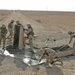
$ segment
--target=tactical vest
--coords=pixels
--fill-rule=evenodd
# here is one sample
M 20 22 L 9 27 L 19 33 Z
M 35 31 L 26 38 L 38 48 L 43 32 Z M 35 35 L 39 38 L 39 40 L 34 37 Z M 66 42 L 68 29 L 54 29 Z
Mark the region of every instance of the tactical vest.
M 32 28 L 31 29 L 31 33 L 30 31 L 27 35 L 29 38 L 30 35 L 34 36 L 34 33 Z
M 7 29 L 2 27 L 1 28 L 1 34 L 6 34 L 7 33 Z
M 13 28 L 13 27 L 12 23 L 9 23 L 8 26 L 8 28 Z

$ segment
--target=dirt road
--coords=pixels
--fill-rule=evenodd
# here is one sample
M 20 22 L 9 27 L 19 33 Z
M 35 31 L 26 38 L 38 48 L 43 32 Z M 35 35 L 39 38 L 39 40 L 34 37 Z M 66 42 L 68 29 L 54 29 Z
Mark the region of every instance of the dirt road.
M 16 21 L 19 20 L 26 29 L 27 25 L 26 27 L 27 23 L 30 23 L 32 26 L 36 35 L 37 35 L 37 39 L 36 37 L 35 42 L 42 45 L 45 42 L 46 38 L 50 38 L 50 42 L 49 42 L 50 44 L 48 45 L 53 46 L 65 43 L 66 44 L 68 43 L 69 37 L 67 34 L 67 33 L 70 29 L 74 31 L 75 27 L 74 25 L 75 23 L 74 18 L 75 20 L 74 14 L 75 16 L 75 13 L 60 13 L 62 12 L 57 13 L 49 12 L 50 13 L 46 12 L 45 13 L 43 12 L 25 12 L 17 11 L 13 11 L 8 15 L 6 15 L 4 19 L 0 21 L 0 27 L 3 23 L 4 24 L 7 26 L 8 24 L 12 19 Z M 52 68 L 46 67 L 48 66 L 44 64 L 36 66 L 28 66 L 21 61 L 21 60 L 13 58 L 6 56 L 8 57 L 2 56 L 0 54 L 0 75 L 75 75 L 75 56 L 64 57 L 62 58 L 63 62 L 63 66 L 57 64 L 53 64 L 53 68 Z M 53 43 L 50 43 L 55 39 L 58 40 Z M 58 42 L 58 41 L 62 39 L 62 41 Z M 3 12 L 0 14 L 4 13 L 6 12 Z M 1 15 L 0 18 L 2 18 Z M 72 23 L 72 27 L 71 25 Z M 14 24 L 15 26 L 15 23 Z

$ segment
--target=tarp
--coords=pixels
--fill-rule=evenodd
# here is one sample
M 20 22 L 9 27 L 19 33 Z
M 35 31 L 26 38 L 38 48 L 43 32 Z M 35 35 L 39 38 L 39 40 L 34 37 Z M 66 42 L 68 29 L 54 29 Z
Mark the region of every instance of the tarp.
M 2 50 L 4 49 L 0 48 L 0 54 L 2 55 L 9 56 L 15 58 L 20 58 L 18 59 L 23 60 L 21 61 L 29 66 L 32 66 L 41 64 L 46 62 L 46 58 L 43 58 L 40 63 L 39 60 L 39 55 L 35 54 L 32 53 L 27 51 L 27 52 L 24 53 L 26 54 L 11 54 L 6 50 Z
M 28 50 L 23 50 L 15 49 L 11 46 L 8 47 L 10 48 L 6 48 L 9 50 L 2 50 L 4 49 L 0 48 L 0 54 L 7 56 L 14 57 L 12 58 L 17 58 L 21 60 L 23 60 L 21 61 L 29 66 L 32 66 L 41 64 L 46 62 L 46 57 L 45 57 L 39 62 L 40 55 L 40 51 L 38 50 L 34 50 L 35 53 L 33 53 Z M 65 51 L 70 48 L 69 46 L 65 46 L 63 49 L 63 52 L 65 49 Z M 59 50 L 58 49 L 61 47 L 56 47 L 58 48 L 53 48 L 55 49 Z M 50 49 L 49 48 L 49 50 L 50 50 Z M 11 53 L 12 53 L 12 54 L 11 55 Z

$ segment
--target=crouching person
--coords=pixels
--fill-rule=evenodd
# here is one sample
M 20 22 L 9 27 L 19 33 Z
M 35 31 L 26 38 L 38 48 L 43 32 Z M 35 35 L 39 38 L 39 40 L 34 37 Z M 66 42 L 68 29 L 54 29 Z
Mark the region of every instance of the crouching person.
M 3 50 L 5 48 L 5 44 L 7 31 L 6 26 L 3 24 L 0 28 L 0 48 L 1 46 L 1 42 L 3 39 Z
M 39 61 L 41 61 L 41 60 L 45 55 L 46 57 L 46 65 L 47 63 L 49 67 L 52 67 L 52 64 L 57 61 L 61 62 L 61 64 L 63 64 L 62 60 L 58 57 L 56 56 L 56 52 L 54 50 L 50 49 L 51 50 L 41 50 L 41 57 Z

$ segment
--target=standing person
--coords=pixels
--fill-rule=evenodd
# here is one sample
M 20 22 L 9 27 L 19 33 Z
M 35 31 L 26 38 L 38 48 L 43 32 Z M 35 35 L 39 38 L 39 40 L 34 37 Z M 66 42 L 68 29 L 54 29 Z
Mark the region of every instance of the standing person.
M 74 37 L 75 39 L 75 32 L 69 31 L 68 33 L 70 36 L 70 38 L 69 45 Z M 73 46 L 74 54 L 75 56 L 75 41 L 74 39 Z
M 3 50 L 5 48 L 5 44 L 7 31 L 6 26 L 3 24 L 0 29 L 0 36 L 1 34 L 0 39 L 0 48 L 1 46 L 1 42 L 3 39 Z
M 14 20 L 11 20 L 11 21 L 8 25 L 9 36 L 8 37 L 10 41 L 12 41 L 13 35 L 13 26 Z
M 27 36 L 29 40 L 29 44 L 30 46 L 31 52 L 35 52 L 33 50 L 33 38 L 34 34 L 33 29 L 31 25 L 32 24 L 27 24 L 28 29 L 26 31 Z
M 75 41 L 74 39 L 73 46 L 74 51 L 75 49 Z
M 1 26 L 0 28 L 0 49 L 1 47 Z
M 74 37 L 75 39 L 75 32 L 69 31 L 68 33 L 70 36 L 70 38 L 69 45 Z
M 19 20 L 17 22 L 16 20 L 16 25 L 19 25 L 17 26 L 22 25 Z
M 74 54 L 75 56 L 75 41 L 74 39 L 73 46 Z

